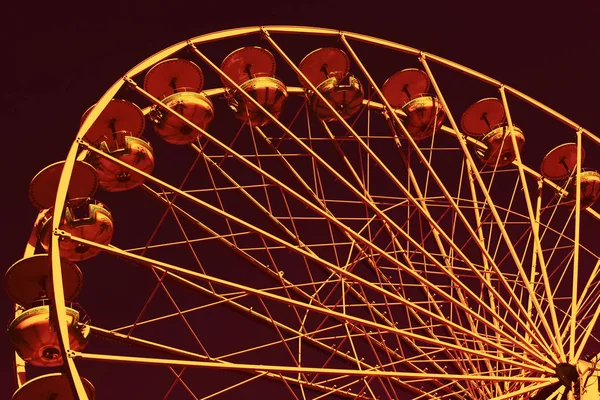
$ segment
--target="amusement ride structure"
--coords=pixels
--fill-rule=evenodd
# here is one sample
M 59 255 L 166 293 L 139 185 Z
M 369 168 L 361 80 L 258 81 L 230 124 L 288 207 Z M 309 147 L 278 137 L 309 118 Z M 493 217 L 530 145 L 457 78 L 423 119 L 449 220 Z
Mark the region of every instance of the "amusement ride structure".
M 443 58 L 404 45 L 359 34 L 328 29 L 287 26 L 241 28 L 207 34 L 170 46 L 145 60 L 126 73 L 82 116 L 80 128 L 66 159 L 42 169 L 30 182 L 30 200 L 40 210 L 23 257 L 7 270 L 3 284 L 16 309 L 6 333 L 15 350 L 16 391 L 11 399 L 88 399 L 119 398 L 461 399 L 598 399 L 600 290 L 600 249 L 598 245 L 600 174 L 592 169 L 600 138 L 542 103 L 494 79 Z M 101 298 L 110 317 L 98 321 L 75 302 L 82 287 Z M 134 395 L 125 395 L 124 386 L 136 387 Z M 115 307 L 111 297 L 129 299 Z

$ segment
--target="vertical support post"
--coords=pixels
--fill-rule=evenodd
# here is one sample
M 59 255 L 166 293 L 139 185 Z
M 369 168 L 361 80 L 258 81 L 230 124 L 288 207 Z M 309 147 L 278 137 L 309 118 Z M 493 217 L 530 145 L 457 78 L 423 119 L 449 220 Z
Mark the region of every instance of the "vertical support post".
M 543 186 L 543 180 L 539 178 L 538 183 L 538 192 L 536 202 L 535 221 L 531 221 L 533 225 L 535 223 L 539 230 L 539 227 L 541 215 L 542 198 Z M 533 251 L 532 258 L 532 265 L 530 273 L 530 282 L 535 285 L 536 277 L 539 273 L 537 270 L 537 252 Z M 531 313 L 533 309 L 533 306 L 531 297 L 528 297 L 527 312 Z M 531 339 L 527 333 L 526 339 L 530 340 Z
M 580 238 L 581 195 L 581 172 L 582 150 L 582 132 L 580 128 L 576 133 L 577 139 L 577 155 L 575 193 L 575 222 L 573 267 L 571 305 L 569 349 L 569 362 L 572 363 L 576 362 L 575 358 L 575 341 L 577 324 L 578 302 L 578 273 Z

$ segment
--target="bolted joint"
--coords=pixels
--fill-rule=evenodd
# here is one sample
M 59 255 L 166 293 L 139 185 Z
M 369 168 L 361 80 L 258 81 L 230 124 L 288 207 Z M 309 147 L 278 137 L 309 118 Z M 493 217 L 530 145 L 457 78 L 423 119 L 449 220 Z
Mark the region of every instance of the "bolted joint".
M 191 39 L 187 39 L 189 40 L 186 40 L 186 45 L 183 49 L 187 55 L 192 55 L 196 53 L 194 53 L 195 47 L 193 43 L 192 43 Z
M 127 89 L 134 89 L 138 87 L 137 83 L 134 80 L 127 76 L 123 76 L 122 80 L 125 82 L 125 85 Z
M 66 352 L 67 357 L 71 358 L 75 358 L 77 355 L 77 354 L 74 350 L 70 349 L 69 348 Z
M 63 238 L 69 238 L 72 236 L 71 233 L 69 233 L 61 229 L 56 228 L 53 232 L 54 235 L 59 236 Z
M 270 38 L 270 34 L 263 25 L 262 27 L 261 25 L 260 29 L 261 33 L 260 37 L 262 38 L 260 39 L 266 39 Z

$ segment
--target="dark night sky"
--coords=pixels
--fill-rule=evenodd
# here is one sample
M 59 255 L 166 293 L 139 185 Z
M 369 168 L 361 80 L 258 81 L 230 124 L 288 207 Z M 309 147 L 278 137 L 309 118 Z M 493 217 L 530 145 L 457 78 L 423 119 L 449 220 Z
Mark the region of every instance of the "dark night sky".
M 110 85 L 130 68 L 150 55 L 174 43 L 208 32 L 241 26 L 275 24 L 311 25 L 358 32 L 402 43 L 443 56 L 503 81 L 552 107 L 593 132 L 600 132 L 598 117 L 600 82 L 598 78 L 599 3 L 595 1 L 563 2 L 555 6 L 547 2 L 518 2 L 484 1 L 470 3 L 443 1 L 369 1 L 360 6 L 351 6 L 350 2 L 304 1 L 275 3 L 270 1 L 234 2 L 173 1 L 160 4 L 132 1 L 117 6 L 108 2 L 80 2 L 70 7 L 21 1 L 11 2 L 8 11 L 3 7 L 2 37 L 4 86 L 0 92 L 5 154 L 0 161 L 4 186 L 3 204 L 4 232 L 0 265 L 6 268 L 21 257 L 36 211 L 28 199 L 28 185 L 31 178 L 46 165 L 65 158 L 82 113 L 101 96 Z M 0 398 L 9 398 L 13 391 L 9 344 L 3 338 L 0 342 Z M 5 296 L 0 296 L 0 318 L 8 322 L 11 305 Z M 530 141 L 530 147 L 543 138 L 544 132 L 538 132 L 539 138 Z

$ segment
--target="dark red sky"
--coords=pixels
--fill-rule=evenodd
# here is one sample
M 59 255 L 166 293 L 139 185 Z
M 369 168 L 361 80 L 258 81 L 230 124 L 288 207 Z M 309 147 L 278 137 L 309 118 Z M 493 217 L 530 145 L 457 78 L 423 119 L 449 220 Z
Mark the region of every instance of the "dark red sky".
M 2 38 L 4 83 L 0 92 L 5 152 L 1 160 L 3 191 L 4 242 L 0 265 L 6 268 L 21 257 L 36 211 L 28 199 L 28 185 L 31 178 L 46 165 L 64 159 L 77 129 L 81 114 L 102 95 L 111 84 L 130 68 L 153 53 L 176 42 L 211 31 L 250 25 L 283 24 L 320 26 L 363 33 L 399 42 L 443 56 L 503 81 L 545 103 L 594 132 L 600 132 L 598 115 L 600 83 L 599 72 L 600 6 L 596 1 L 563 2 L 555 6 L 545 2 L 515 2 L 483 1 L 470 3 L 445 1 L 367 1 L 361 6 L 351 6 L 350 2 L 308 1 L 287 2 L 282 0 L 278 4 L 272 1 L 240 2 L 169 1 L 159 5 L 148 2 L 130 1 L 117 6 L 108 2 L 79 2 L 68 8 L 60 4 L 15 1 L 2 9 Z M 0 341 L 0 398 L 9 398 L 13 391 L 10 356 L 11 352 L 6 339 Z M 0 296 L 0 317 L 8 322 L 11 306 L 6 296 Z M 543 140 L 542 132 L 527 145 L 535 147 L 535 140 Z

